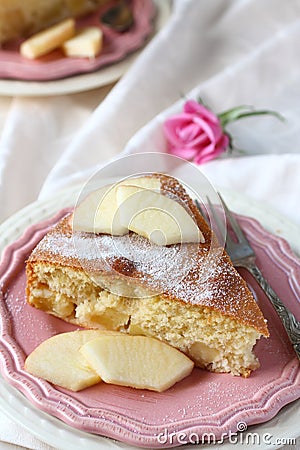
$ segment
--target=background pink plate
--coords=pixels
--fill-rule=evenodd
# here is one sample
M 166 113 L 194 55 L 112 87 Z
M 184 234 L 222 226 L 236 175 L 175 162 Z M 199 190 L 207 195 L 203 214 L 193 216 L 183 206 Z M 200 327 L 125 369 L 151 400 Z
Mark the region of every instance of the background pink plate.
M 56 50 L 36 60 L 29 60 L 21 56 L 19 52 L 20 41 L 5 45 L 0 51 L 0 77 L 22 80 L 28 80 L 47 81 L 84 73 L 89 73 L 117 62 L 144 45 L 147 38 L 153 30 L 153 22 L 155 14 L 155 7 L 152 0 L 129 0 L 134 16 L 134 24 L 129 31 L 123 33 L 119 33 L 100 23 L 99 19 L 103 13 L 109 6 L 102 7 L 96 12 L 76 21 L 78 28 L 91 25 L 98 26 L 102 29 L 104 36 L 104 43 L 102 52 L 95 59 L 81 58 L 73 58 L 65 57 L 60 50 Z
M 269 420 L 285 405 L 300 397 L 300 378 L 299 363 L 286 336 L 280 321 L 272 307 L 266 300 L 262 292 L 247 274 L 243 273 L 253 290 L 269 324 L 270 338 L 260 340 L 255 349 L 262 365 L 248 380 L 223 374 L 214 374 L 197 369 L 187 378 L 164 393 L 136 390 L 102 383 L 78 393 L 74 393 L 55 387 L 24 372 L 23 367 L 25 356 L 45 339 L 57 333 L 71 330 L 75 328 L 26 304 L 24 292 L 25 280 L 25 261 L 32 249 L 45 233 L 65 212 L 60 212 L 56 217 L 28 228 L 20 239 L 5 249 L 0 267 L 0 334 L 1 373 L 8 382 L 22 392 L 32 404 L 75 428 L 100 435 L 114 438 L 129 444 L 152 448 L 178 446 L 184 441 L 188 443 L 197 442 L 206 433 L 213 433 L 216 439 L 221 439 L 237 431 L 244 431 L 247 426 Z M 239 219 L 258 255 L 258 263 L 280 296 L 299 319 L 300 279 L 300 263 L 284 240 L 270 234 L 255 220 L 240 216 Z

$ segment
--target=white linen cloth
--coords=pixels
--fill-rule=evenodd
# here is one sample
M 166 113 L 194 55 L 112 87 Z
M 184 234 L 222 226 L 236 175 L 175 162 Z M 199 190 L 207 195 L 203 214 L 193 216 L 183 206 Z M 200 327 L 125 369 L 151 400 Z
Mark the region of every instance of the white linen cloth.
M 114 157 L 135 152 L 166 151 L 166 145 L 161 126 L 165 118 L 181 110 L 183 96 L 194 98 L 201 96 L 216 113 L 243 104 L 252 105 L 257 109 L 272 109 L 281 113 L 287 121 L 281 122 L 273 117 L 256 117 L 234 123 L 229 127 L 236 145 L 245 151 L 244 155 L 227 156 L 210 162 L 200 167 L 214 185 L 240 192 L 257 201 L 272 207 L 300 226 L 299 194 L 300 190 L 300 63 L 299 52 L 300 32 L 300 0 L 216 0 L 209 2 L 205 0 L 175 0 L 172 16 L 166 26 L 148 45 L 124 77 L 116 84 L 105 98 L 101 89 L 83 95 L 32 99 L 28 98 L 14 98 L 0 140 L 0 222 L 36 198 L 46 199 L 56 194 L 59 190 L 84 181 L 99 168 Z M 0 440 L 35 449 L 49 448 L 0 413 Z

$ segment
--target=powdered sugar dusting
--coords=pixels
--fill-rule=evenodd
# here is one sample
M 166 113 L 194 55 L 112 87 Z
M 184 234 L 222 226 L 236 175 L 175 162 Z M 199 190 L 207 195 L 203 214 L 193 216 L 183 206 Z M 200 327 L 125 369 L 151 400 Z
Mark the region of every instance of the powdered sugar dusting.
M 35 252 L 50 255 L 52 260 L 68 265 L 76 264 L 91 274 L 102 272 L 106 275 L 123 276 L 133 281 L 137 281 L 157 293 L 165 293 L 169 296 L 190 304 L 199 304 L 216 308 L 227 314 L 236 315 L 243 311 L 242 315 L 245 319 L 255 320 L 256 309 L 249 308 L 253 301 L 246 288 L 227 257 L 219 248 L 211 249 L 208 244 L 181 244 L 166 247 L 153 245 L 146 239 L 134 233 L 123 236 L 97 235 L 91 233 L 75 232 L 77 233 L 63 232 L 59 229 L 55 229 L 41 241 Z

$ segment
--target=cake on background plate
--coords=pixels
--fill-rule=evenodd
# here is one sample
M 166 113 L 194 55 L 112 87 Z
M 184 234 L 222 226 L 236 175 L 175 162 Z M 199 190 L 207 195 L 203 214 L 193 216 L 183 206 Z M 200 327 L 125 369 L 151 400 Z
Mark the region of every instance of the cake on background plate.
M 190 213 L 204 237 L 204 242 L 175 244 L 164 246 L 152 245 L 147 238 L 132 232 L 119 236 L 73 230 L 72 213 L 63 218 L 40 242 L 29 257 L 26 268 L 27 280 L 26 294 L 28 303 L 33 306 L 68 322 L 87 328 L 99 328 L 122 331 L 126 333 L 155 337 L 177 348 L 189 356 L 197 366 L 215 372 L 223 372 L 246 377 L 260 365 L 252 349 L 261 336 L 268 336 L 266 321 L 245 282 L 233 266 L 226 252 L 221 247 L 211 245 L 215 240 L 209 227 L 180 183 L 173 177 L 156 174 L 148 178 L 158 180 L 161 194 L 169 198 L 178 198 Z
M 73 17 L 75 18 L 92 12 L 112 0 L 52 0 L 48 1 L 42 0 L 0 0 L 0 44 L 13 39 L 21 38 L 25 38 L 33 34 L 59 22 L 66 18 Z

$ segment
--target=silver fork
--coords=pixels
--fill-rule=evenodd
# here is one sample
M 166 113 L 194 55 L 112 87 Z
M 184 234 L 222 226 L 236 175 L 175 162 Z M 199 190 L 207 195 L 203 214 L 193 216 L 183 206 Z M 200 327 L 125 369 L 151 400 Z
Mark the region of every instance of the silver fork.
M 237 242 L 235 242 L 227 231 L 225 248 L 232 262 L 235 267 L 242 267 L 246 269 L 251 273 L 263 290 L 275 309 L 282 322 L 288 336 L 293 346 L 295 353 L 300 361 L 300 323 L 293 314 L 283 303 L 264 277 L 262 273 L 255 263 L 256 256 L 254 251 L 237 221 L 230 211 L 222 198 L 219 194 L 225 213 L 226 218 L 230 224 L 236 236 Z M 208 197 L 207 201 L 216 225 L 219 230 L 220 234 L 224 234 L 224 225 L 220 219 L 216 210 Z M 204 218 L 206 219 L 206 215 L 203 211 L 198 201 L 196 199 L 196 205 Z

